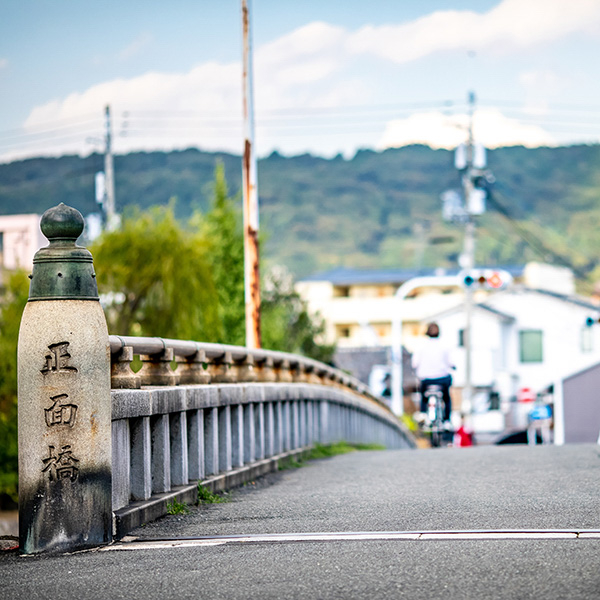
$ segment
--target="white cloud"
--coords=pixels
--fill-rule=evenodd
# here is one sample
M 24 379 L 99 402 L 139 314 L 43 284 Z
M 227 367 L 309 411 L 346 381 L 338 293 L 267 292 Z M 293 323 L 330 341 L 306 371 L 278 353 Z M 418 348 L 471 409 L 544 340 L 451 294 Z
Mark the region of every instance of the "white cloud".
M 0 69 L 2 69 L 7 68 L 9 63 L 8 59 L 4 58 L 0 58 Z
M 440 112 L 433 111 L 414 114 L 407 118 L 390 121 L 386 126 L 384 133 L 378 145 L 380 149 L 418 143 L 428 145 L 434 148 L 453 148 L 466 140 L 466 131 L 468 123 L 467 115 L 448 116 Z M 556 140 L 540 127 L 524 124 L 515 119 L 508 118 L 496 109 L 481 109 L 475 113 L 473 129 L 475 139 L 489 149 L 501 146 L 520 145 L 531 147 L 556 144 Z
M 481 14 L 470 11 L 438 11 L 417 20 L 397 25 L 377 26 L 365 26 L 347 37 L 346 43 L 349 52 L 368 53 L 399 63 L 406 63 L 426 56 L 435 52 L 462 49 L 477 50 L 492 49 L 504 52 L 530 47 L 558 39 L 574 33 L 596 33 L 600 27 L 600 3 L 596 0 L 579 0 L 567 3 L 563 0 L 505 0 L 486 13 Z
M 378 88 L 360 78 L 352 69 L 358 55 L 379 59 L 396 63 L 415 61 L 436 52 L 456 49 L 512 51 L 548 42 L 573 34 L 600 31 L 600 0 L 580 0 L 568 3 L 563 0 L 504 0 L 486 13 L 453 10 L 439 11 L 418 19 L 396 25 L 366 26 L 354 31 L 322 22 L 310 23 L 257 48 L 255 52 L 255 105 L 258 112 L 284 108 L 338 107 L 371 102 L 374 95 L 385 94 L 385 80 Z M 139 148 L 170 148 L 197 145 L 204 148 L 239 151 L 241 126 L 241 62 L 222 63 L 205 62 L 184 73 L 148 73 L 129 79 L 113 79 L 34 108 L 25 122 L 25 129 L 32 130 L 40 125 L 93 113 L 101 115 L 106 104 L 110 104 L 116 114 L 119 109 L 131 111 L 130 130 L 133 135 L 135 110 L 190 111 L 203 114 L 202 120 L 186 130 L 183 122 L 161 121 L 162 133 L 148 126 L 144 136 L 116 140 L 115 147 L 119 153 Z M 455 145 L 459 131 L 450 129 L 441 114 L 422 114 L 389 123 L 381 142 L 383 146 L 421 141 L 435 145 Z M 498 113 L 495 117 L 488 115 L 484 121 L 490 129 L 485 131 L 492 144 L 505 143 L 545 144 L 553 142 L 543 130 L 505 119 Z M 525 104 L 531 108 L 543 108 L 542 88 L 549 90 L 559 84 L 550 73 L 531 72 L 522 75 L 521 84 L 528 93 Z M 287 134 L 273 122 L 259 124 L 272 147 L 292 146 L 287 140 L 282 144 L 277 140 Z M 120 53 L 124 60 L 153 41 L 151 34 L 143 34 Z M 323 138 L 311 140 L 306 133 L 303 142 L 296 141 L 296 146 L 311 147 L 318 153 L 323 146 Z M 55 151 L 90 151 L 82 142 L 68 147 L 56 145 Z M 356 147 L 363 145 L 376 134 L 371 130 L 369 138 L 356 136 Z M 259 142 L 260 151 L 268 152 L 269 148 Z M 345 150 L 351 137 L 345 137 L 343 143 Z M 478 120 L 483 119 L 484 111 L 478 111 Z M 288 127 L 288 138 L 295 136 Z M 8 61 L 0 61 L 1 68 Z

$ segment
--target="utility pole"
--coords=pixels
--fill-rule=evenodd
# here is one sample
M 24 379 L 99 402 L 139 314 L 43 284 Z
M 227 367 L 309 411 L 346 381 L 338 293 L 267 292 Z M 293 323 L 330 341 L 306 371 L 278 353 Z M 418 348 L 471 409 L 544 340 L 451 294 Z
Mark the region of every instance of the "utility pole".
M 464 309 L 465 313 L 465 327 L 463 333 L 463 343 L 465 351 L 465 383 L 463 391 L 462 411 L 469 414 L 472 410 L 473 391 L 472 346 L 472 323 L 474 299 L 475 263 L 475 217 L 485 212 L 485 202 L 488 192 L 488 185 L 494 182 L 493 175 L 486 168 L 485 150 L 482 145 L 474 143 L 473 124 L 475 105 L 475 94 L 471 91 L 468 96 L 467 143 L 459 145 L 456 151 L 455 166 L 462 174 L 462 194 L 456 190 L 448 190 L 442 194 L 443 210 L 443 219 L 464 225 L 464 244 L 459 263 L 464 275 L 463 284 L 465 295 Z M 488 286 L 492 288 L 498 287 L 493 283 Z
M 243 189 L 243 205 L 245 283 L 246 329 L 246 347 L 251 348 L 261 348 L 260 315 L 260 302 L 259 247 L 258 233 L 259 229 L 259 215 L 256 156 L 254 146 L 254 116 L 252 70 L 252 52 L 250 22 L 250 0 L 242 0 L 243 50 L 243 98 L 244 142 L 242 183 Z
M 104 180 L 105 189 L 103 206 L 105 215 L 106 223 L 105 227 L 107 231 L 112 231 L 118 227 L 118 219 L 115 208 L 115 197 L 114 170 L 112 148 L 112 131 L 110 107 L 108 104 L 105 108 L 105 143 L 104 166 L 105 179 Z
M 464 246 L 461 266 L 467 272 L 471 272 L 474 267 L 475 245 L 475 224 L 472 210 L 474 146 L 473 139 L 473 121 L 475 98 L 475 94 L 471 91 L 468 98 L 468 138 L 466 150 L 466 168 L 463 178 L 464 197 L 466 210 L 466 218 L 464 240 Z M 469 285 L 465 290 L 465 327 L 463 335 L 463 340 L 465 351 L 465 383 L 461 407 L 463 413 L 470 413 L 472 409 L 473 388 L 472 381 L 472 322 L 474 289 Z

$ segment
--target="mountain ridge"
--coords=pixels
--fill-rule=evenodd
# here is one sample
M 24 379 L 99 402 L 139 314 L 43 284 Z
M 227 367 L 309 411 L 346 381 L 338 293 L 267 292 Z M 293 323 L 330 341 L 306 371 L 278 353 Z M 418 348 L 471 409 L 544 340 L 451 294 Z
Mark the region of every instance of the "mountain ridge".
M 338 266 L 361 268 L 414 268 L 438 266 L 455 267 L 462 247 L 462 226 L 442 222 L 440 194 L 447 189 L 460 189 L 460 175 L 453 166 L 453 152 L 415 145 L 381 151 L 362 150 L 349 160 L 342 157 L 324 158 L 308 154 L 288 157 L 274 153 L 258 162 L 258 186 L 264 243 L 263 255 L 268 263 L 284 264 L 297 278 Z M 476 260 L 482 264 L 506 264 L 538 259 L 574 267 L 580 278 L 600 279 L 596 258 L 600 225 L 600 145 L 579 145 L 550 148 L 505 147 L 488 151 L 488 165 L 496 180 L 486 214 L 478 219 Z M 239 194 L 241 179 L 241 157 L 230 154 L 191 149 L 168 152 L 139 152 L 114 156 L 117 209 L 122 212 L 135 205 L 143 209 L 176 198 L 176 215 L 183 219 L 196 210 L 208 210 L 216 162 L 224 164 L 231 195 Z M 94 174 L 103 168 L 103 156 L 94 154 L 86 157 L 31 158 L 0 165 L 0 214 L 39 213 L 62 201 L 79 209 L 84 214 L 97 211 L 94 190 Z

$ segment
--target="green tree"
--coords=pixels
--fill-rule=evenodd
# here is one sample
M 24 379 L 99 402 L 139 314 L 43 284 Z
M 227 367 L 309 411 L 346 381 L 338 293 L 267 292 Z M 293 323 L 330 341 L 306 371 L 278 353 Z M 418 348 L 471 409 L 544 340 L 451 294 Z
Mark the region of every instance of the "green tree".
M 213 197 L 209 211 L 204 216 L 199 211 L 195 213 L 192 220 L 206 242 L 208 251 L 207 256 L 218 297 L 218 311 L 221 327 L 216 342 L 237 345 L 245 345 L 245 307 L 244 284 L 244 247 L 242 218 L 238 200 L 229 197 L 224 165 L 220 161 L 215 168 Z
M 110 332 L 125 335 L 149 335 L 182 339 L 213 340 L 219 338 L 218 299 L 208 259 L 208 247 L 205 239 L 190 227 L 179 223 L 174 216 L 174 202 L 165 207 L 153 207 L 145 212 L 135 210 L 124 218 L 120 230 L 103 234 L 91 248 L 97 270 L 99 289 L 106 295 L 106 314 Z
M 243 228 L 239 199 L 229 197 L 224 165 L 218 162 L 215 170 L 214 193 L 210 209 L 205 215 L 196 214 L 195 219 L 202 234 L 206 237 L 209 250 L 209 259 L 219 298 L 219 312 L 223 335 L 217 342 L 239 345 L 245 345 L 244 249 Z M 264 348 L 302 354 L 326 362 L 331 360 L 334 348 L 320 344 L 316 341 L 323 335 L 324 324 L 308 314 L 305 304 L 294 290 L 290 277 L 281 269 L 274 269 L 262 277 L 261 327 L 262 343 Z
M 29 282 L 25 272 L 19 271 L 9 275 L 0 307 L 0 506 L 5 498 L 10 498 L 13 502 L 17 502 L 18 467 L 17 452 L 17 342 L 21 316 L 28 298 Z

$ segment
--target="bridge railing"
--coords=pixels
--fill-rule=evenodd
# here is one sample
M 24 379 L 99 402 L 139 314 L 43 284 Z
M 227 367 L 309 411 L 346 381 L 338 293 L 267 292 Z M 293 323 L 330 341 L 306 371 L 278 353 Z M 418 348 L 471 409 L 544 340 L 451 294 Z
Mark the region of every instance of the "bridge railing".
M 412 439 L 389 409 L 358 380 L 331 366 L 303 357 L 286 353 L 232 346 L 157 338 L 110 336 L 112 404 L 112 500 L 115 517 L 115 534 L 119 536 L 138 525 L 164 514 L 170 501 L 194 501 L 198 482 L 214 490 L 226 489 L 277 468 L 281 460 L 302 452 L 315 443 L 330 443 L 343 440 L 353 443 L 377 443 L 390 448 L 412 447 Z M 136 373 L 131 367 L 135 356 L 142 365 Z
M 302 452 L 317 442 L 374 442 L 393 448 L 413 445 L 410 435 L 386 406 L 371 395 L 366 386 L 341 371 L 316 361 L 285 353 L 159 338 L 109 336 L 99 297 L 91 253 L 75 243 L 84 228 L 83 216 L 76 210 L 62 204 L 45 212 L 40 227 L 51 243 L 36 253 L 28 300 L 21 322 L 18 347 L 19 515 L 20 545 L 24 553 L 78 549 L 106 543 L 137 525 L 166 513 L 169 501 L 195 501 L 199 484 L 216 490 L 231 487 L 278 467 L 280 461 Z

